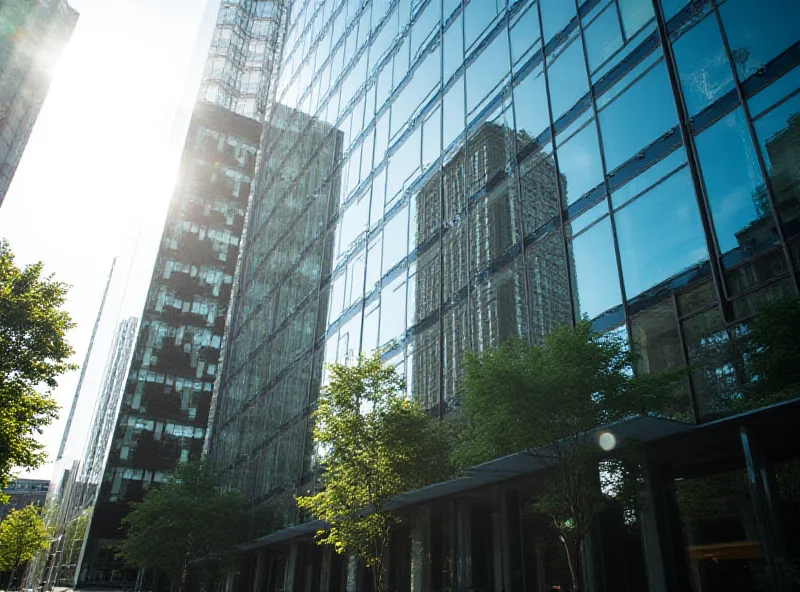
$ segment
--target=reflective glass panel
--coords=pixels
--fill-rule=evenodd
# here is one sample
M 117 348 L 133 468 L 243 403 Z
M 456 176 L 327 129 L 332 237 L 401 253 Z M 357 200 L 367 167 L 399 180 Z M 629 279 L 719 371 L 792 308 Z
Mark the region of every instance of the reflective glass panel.
M 619 6 L 625 32 L 626 38 L 630 38 L 654 17 L 652 0 L 619 0 Z
M 512 60 L 515 64 L 540 37 L 540 31 L 537 6 L 534 4 L 525 11 L 512 27 L 510 31 L 510 36 Z
M 443 100 L 443 145 L 446 149 L 464 130 L 465 122 L 464 89 L 463 77 L 460 77 L 450 89 L 445 94 Z
M 536 138 L 550 125 L 548 110 L 545 79 L 541 67 L 529 73 L 513 90 L 517 134 L 525 134 L 530 138 Z
M 762 155 L 767 168 L 779 213 L 787 235 L 792 236 L 800 234 L 800 93 L 757 120 L 754 124 Z
M 560 232 L 554 232 L 542 238 L 526 250 L 526 263 L 528 268 L 529 286 L 529 317 L 533 341 L 539 344 L 554 327 L 571 322 L 570 275 L 565 259 L 564 243 Z
M 463 40 L 462 21 L 463 17 L 459 15 L 446 31 L 443 40 L 443 80 L 446 81 L 451 77 L 462 64 L 464 51 Z
M 554 122 L 556 121 L 582 97 L 588 92 L 588 82 L 585 65 L 582 43 L 577 39 L 570 43 L 553 61 L 548 64 L 548 73 Z
M 774 243 L 776 238 L 762 178 L 759 171 L 755 150 L 750 140 L 741 107 L 715 124 L 697 137 L 696 144 L 720 251 L 724 254 L 739 249 L 743 255 L 756 251 Z
M 575 268 L 576 285 L 574 289 L 580 315 L 586 315 L 591 319 L 611 308 L 621 304 L 621 296 L 610 219 L 606 218 L 570 242 Z
M 677 112 L 665 65 L 662 61 L 599 113 L 599 118 L 608 170 L 612 171 L 635 154 L 678 124 Z
M 603 169 L 599 151 L 597 131 L 593 120 L 579 132 L 563 144 L 557 148 L 558 164 L 567 193 L 566 198 L 567 205 L 571 204 L 587 192 L 603 182 Z
M 480 37 L 489 25 L 505 6 L 505 0 L 472 0 L 466 6 L 464 10 L 465 26 L 465 44 L 467 48 L 471 47 Z
M 607 60 L 623 43 L 620 27 L 620 23 L 616 9 L 616 5 L 612 2 L 585 30 L 585 38 L 590 68 L 593 71 Z
M 509 72 L 509 56 L 508 37 L 505 32 L 500 32 L 472 63 L 468 66 L 466 74 L 467 98 L 467 113 L 470 113 L 483 102 L 484 98 L 498 85 Z
M 780 0 L 728 0 L 719 8 L 720 14 L 734 60 L 739 78 L 743 80 L 765 65 L 773 58 L 800 39 L 800 2 Z
M 627 298 L 631 298 L 708 258 L 704 235 L 691 178 L 688 171 L 684 168 L 615 214 L 616 228 Z
M 728 60 L 725 53 L 720 32 L 713 13 L 693 27 L 673 44 L 673 48 L 682 89 L 690 116 L 695 115 L 733 88 L 734 84 Z
M 574 1 L 556 0 L 540 0 L 544 38 L 545 43 L 551 40 L 556 34 L 563 30 L 576 15 L 576 9 Z
M 625 184 L 618 190 L 612 193 L 612 205 L 615 209 L 621 206 L 626 202 L 656 183 L 656 182 L 665 177 L 680 166 L 686 163 L 686 154 L 685 150 L 682 146 L 677 149 Z
M 401 210 L 394 215 L 386 224 L 384 231 L 384 243 L 383 264 L 382 273 L 385 274 L 407 255 L 408 247 L 408 207 L 404 206 Z

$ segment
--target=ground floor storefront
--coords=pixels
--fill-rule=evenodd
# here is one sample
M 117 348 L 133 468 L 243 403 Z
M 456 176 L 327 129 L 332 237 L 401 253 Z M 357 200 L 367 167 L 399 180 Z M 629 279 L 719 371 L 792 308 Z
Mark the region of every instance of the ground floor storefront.
M 635 509 L 611 505 L 596 519 L 583 549 L 583 589 L 599 592 L 703 592 L 800 591 L 800 401 L 796 401 L 700 426 L 677 427 L 657 420 L 620 427 L 623 436 L 642 442 L 645 473 L 640 484 L 643 502 Z M 571 590 L 571 579 L 563 548 L 545 516 L 531 512 L 529 501 L 536 496 L 537 481 L 546 475 L 520 457 L 487 465 L 470 476 L 401 496 L 397 507 L 405 520 L 393 533 L 386 577 L 391 590 L 399 592 L 445 591 L 544 592 Z M 228 591 L 247 592 L 372 592 L 372 577 L 354 557 L 341 556 L 314 543 L 313 534 L 321 525 L 312 523 L 285 529 L 243 546 L 240 569 L 228 582 Z

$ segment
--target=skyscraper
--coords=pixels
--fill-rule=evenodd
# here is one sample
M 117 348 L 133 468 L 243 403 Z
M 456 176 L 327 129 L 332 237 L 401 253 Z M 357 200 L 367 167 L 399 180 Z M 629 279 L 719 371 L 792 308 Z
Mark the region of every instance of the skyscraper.
M 205 437 L 213 388 L 218 371 L 231 288 L 235 273 L 244 221 L 253 182 L 261 134 L 261 122 L 270 88 L 270 73 L 281 33 L 282 4 L 269 0 L 224 1 L 219 10 L 199 94 L 188 131 L 177 184 L 171 202 L 105 467 L 79 574 L 79 582 L 114 584 L 134 581 L 137 574 L 126 571 L 114 555 L 113 541 L 120 536 L 120 521 L 133 501 L 140 500 L 153 483 L 160 483 L 178 463 L 200 455 Z
M 282 58 L 276 73 L 275 131 L 266 134 L 257 193 L 261 203 L 282 203 L 292 213 L 295 194 L 322 212 L 338 182 L 325 241 L 331 246 L 331 265 L 297 267 L 304 289 L 292 292 L 295 275 L 270 275 L 273 262 L 295 262 L 283 244 L 307 244 L 304 223 L 250 225 L 245 250 L 266 254 L 258 290 L 243 282 L 235 341 L 242 345 L 225 360 L 209 451 L 226 486 L 245 490 L 254 508 L 276 506 L 286 527 L 245 544 L 241 586 L 254 590 L 343 590 L 345 567 L 310 541 L 318 524 L 303 524 L 291 501 L 292 493 L 314 491 L 317 473 L 305 418 L 326 376 L 321 362 L 344 362 L 375 348 L 407 378 L 411 396 L 440 416 L 457 409 L 463 354 L 516 336 L 536 344 L 556 325 L 587 318 L 596 331 L 628 336 L 640 355 L 636 372 L 688 367 L 668 439 L 659 428 L 636 434 L 647 444 L 650 514 L 604 516 L 585 561 L 596 589 L 637 590 L 783 589 L 800 546 L 796 532 L 798 504 L 782 483 L 793 480 L 800 453 L 789 428 L 772 431 L 770 421 L 798 417 L 796 393 L 786 393 L 777 408 L 748 408 L 747 385 L 753 379 L 746 345 L 748 326 L 764 301 L 798 293 L 798 114 L 800 110 L 800 11 L 796 2 L 644 0 L 330 0 L 291 3 Z M 418 496 L 395 540 L 389 584 L 398 589 L 546 590 L 565 587 L 563 558 L 546 536 L 546 525 L 522 511 L 532 485 L 507 474 L 502 484 L 464 489 L 457 483 Z M 334 162 L 316 159 L 330 144 L 319 123 L 342 134 Z M 316 310 L 310 295 L 307 268 L 320 275 Z M 697 502 L 699 492 L 713 492 L 714 512 Z M 282 148 L 285 127 L 295 130 L 290 151 Z M 307 322 L 278 324 L 301 310 Z M 282 332 L 289 327 L 316 327 L 311 333 Z
M 0 202 L 1 206 L 47 93 L 54 68 L 77 23 L 78 13 L 69 6 L 66 0 L 7 0 L 0 5 Z

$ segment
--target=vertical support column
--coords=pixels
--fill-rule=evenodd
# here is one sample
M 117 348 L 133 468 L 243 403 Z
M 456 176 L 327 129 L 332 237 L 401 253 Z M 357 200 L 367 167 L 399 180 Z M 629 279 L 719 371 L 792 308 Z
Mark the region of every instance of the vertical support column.
M 290 546 L 289 554 L 287 558 L 285 575 L 284 580 L 284 592 L 293 592 L 294 588 L 298 557 L 298 543 L 292 542 Z
M 466 590 L 472 586 L 472 552 L 471 529 L 471 510 L 469 506 L 458 503 L 456 516 L 457 554 L 458 590 Z
M 411 592 L 426 592 L 430 587 L 430 579 L 431 547 L 430 542 L 431 520 L 429 507 L 415 509 L 412 516 L 411 532 L 410 536 L 411 550 L 410 588 Z
M 225 588 L 225 592 L 233 592 L 235 589 L 235 573 L 229 572 L 226 577 Z
M 355 554 L 349 554 L 347 558 L 347 577 L 346 592 L 360 592 L 361 587 L 359 563 L 358 558 Z
M 498 592 L 504 591 L 504 559 L 506 555 L 503 543 L 502 512 L 502 496 L 500 496 L 498 507 L 491 513 L 492 525 L 492 547 L 493 559 L 492 563 L 493 567 L 494 589 Z
M 642 541 L 647 570 L 649 592 L 678 592 L 691 589 L 684 563 L 678 561 L 676 554 L 676 546 L 681 545 L 680 524 L 667 493 L 667 481 L 662 468 L 647 462 L 643 475 L 644 507 L 639 517 L 642 522 Z
M 791 584 L 786 576 L 786 570 L 781 568 L 782 560 L 786 557 L 778 512 L 775 506 L 775 494 L 769 469 L 763 450 L 760 445 L 756 434 L 748 426 L 741 426 L 740 431 L 741 440 L 745 459 L 748 485 L 753 505 L 757 528 L 772 581 L 775 590 L 796 590 L 796 585 Z
M 266 560 L 265 551 L 257 552 L 256 564 L 254 572 L 254 576 L 250 586 L 252 592 L 261 592 L 261 582 L 265 568 Z
M 319 592 L 329 592 L 330 587 L 331 559 L 332 550 L 330 546 L 323 546 L 321 554 L 320 579 L 319 584 Z

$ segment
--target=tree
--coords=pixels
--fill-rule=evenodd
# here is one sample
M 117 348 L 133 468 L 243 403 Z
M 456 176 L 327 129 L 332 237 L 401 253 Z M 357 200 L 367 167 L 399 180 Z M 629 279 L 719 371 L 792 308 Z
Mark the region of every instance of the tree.
M 540 485 L 541 491 L 531 504 L 532 510 L 547 515 L 565 549 L 574 592 L 581 590 L 581 555 L 585 538 L 596 516 L 612 498 L 630 501 L 637 481 L 637 465 L 634 459 L 618 455 L 611 459 L 588 435 L 598 427 L 633 415 L 669 408 L 680 372 L 635 375 L 633 371 L 637 358 L 623 338 L 615 334 L 601 335 L 594 334 L 588 321 L 581 321 L 575 328 L 563 326 L 555 329 L 540 347 L 514 341 L 466 357 L 462 409 L 462 428 L 456 448 L 456 461 L 463 467 L 527 449 L 549 468 Z M 600 444 L 609 449 L 613 447 L 614 439 L 607 436 Z
M 753 381 L 746 390 L 736 410 L 742 411 L 759 407 L 797 396 L 797 388 L 800 383 L 800 348 L 797 344 L 797 336 L 800 331 L 800 298 L 792 297 L 772 301 L 763 305 L 758 314 L 750 323 L 747 338 L 750 347 Z
M 376 591 L 385 591 L 384 568 L 390 532 L 402 519 L 387 506 L 393 496 L 448 477 L 451 473 L 448 443 L 436 422 L 405 396 L 404 381 L 392 366 L 383 365 L 377 353 L 370 357 L 361 357 L 354 366 L 336 365 L 330 367 L 331 380 L 321 393 L 315 415 L 314 441 L 321 457 L 323 489 L 318 494 L 298 497 L 298 505 L 329 524 L 329 530 L 318 532 L 317 543 L 331 545 L 339 553 L 350 552 L 359 556 L 371 570 Z
M 184 591 L 190 578 L 198 587 L 210 589 L 232 565 L 235 544 L 239 541 L 242 524 L 244 500 L 238 492 L 220 492 L 214 474 L 204 461 L 193 461 L 179 466 L 168 482 L 149 491 L 142 502 L 134 504 L 131 512 L 123 519 L 124 537 L 118 546 L 118 554 L 132 567 L 161 570 L 170 578 L 173 590 Z
M 10 571 L 8 585 L 10 589 L 18 568 L 25 563 L 33 558 L 37 552 L 48 548 L 49 542 L 49 534 L 41 519 L 39 510 L 32 504 L 20 510 L 12 510 L 8 516 L 0 523 L 0 571 Z
M 14 256 L 6 241 L 0 241 L 0 489 L 6 487 L 13 467 L 36 468 L 46 460 L 45 448 L 34 437 L 57 416 L 57 406 L 50 394 L 57 385 L 57 377 L 76 367 L 66 362 L 73 352 L 66 339 L 66 334 L 74 325 L 68 313 L 62 309 L 68 289 L 65 284 L 54 281 L 52 275 L 42 277 L 43 265 L 39 263 L 21 269 L 15 265 Z

